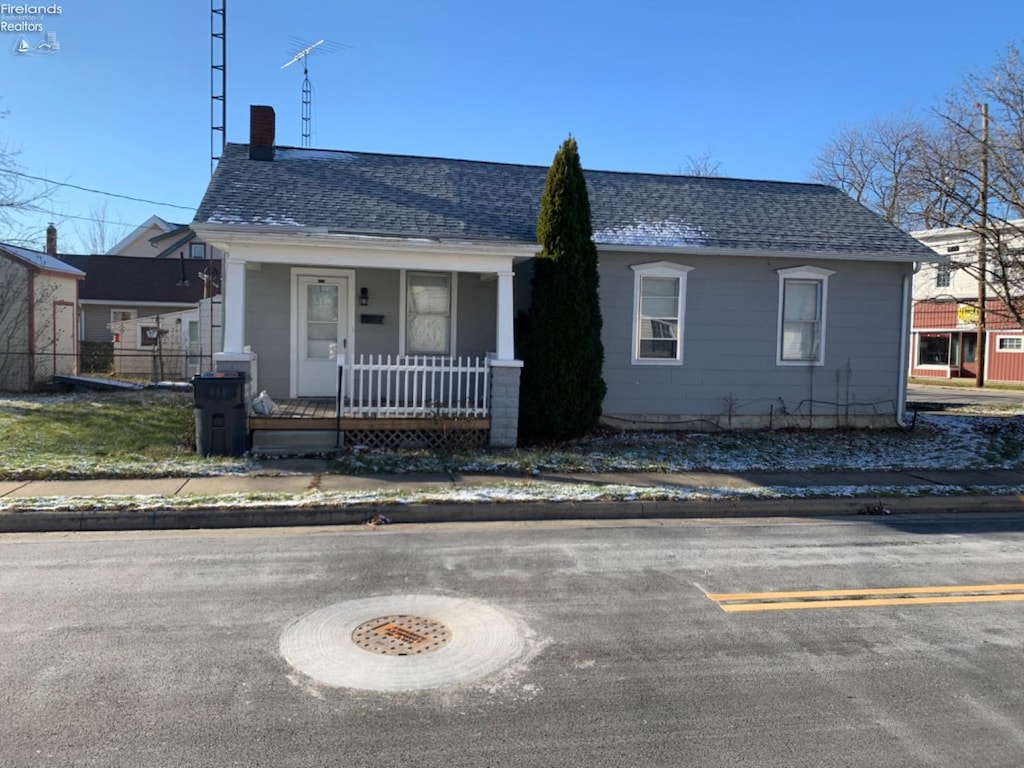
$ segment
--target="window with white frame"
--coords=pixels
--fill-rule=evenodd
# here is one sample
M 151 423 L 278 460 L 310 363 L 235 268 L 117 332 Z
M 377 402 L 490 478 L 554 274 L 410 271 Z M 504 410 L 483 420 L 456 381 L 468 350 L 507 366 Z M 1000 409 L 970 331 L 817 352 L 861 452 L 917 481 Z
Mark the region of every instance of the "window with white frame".
M 452 311 L 453 275 L 444 273 L 408 272 L 406 276 L 406 320 L 405 325 L 407 354 L 450 354 L 452 333 Z
M 806 266 L 779 270 L 779 307 L 777 365 L 823 365 L 824 357 L 828 279 L 834 272 L 815 267 Z
M 1018 336 L 1000 336 L 997 340 L 997 350 L 1001 352 L 1020 352 L 1024 351 L 1024 337 Z
M 657 262 L 631 266 L 634 271 L 633 334 L 632 362 L 636 364 L 681 364 L 683 360 L 683 333 L 687 277 L 693 267 L 667 262 Z
M 129 309 L 119 309 L 115 308 L 110 310 L 110 324 L 121 323 L 132 320 L 137 319 L 137 310 Z
M 935 270 L 935 286 L 938 288 L 943 288 L 950 287 L 951 283 L 951 265 L 947 263 L 945 264 L 937 264 Z
M 200 260 L 206 258 L 206 245 L 203 243 L 190 243 L 190 258 Z

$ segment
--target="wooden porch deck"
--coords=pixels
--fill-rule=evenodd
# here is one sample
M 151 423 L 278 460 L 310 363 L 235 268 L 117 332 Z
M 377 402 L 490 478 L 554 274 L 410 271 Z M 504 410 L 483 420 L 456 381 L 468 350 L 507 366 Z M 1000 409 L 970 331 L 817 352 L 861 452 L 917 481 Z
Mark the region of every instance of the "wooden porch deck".
M 261 430 L 340 430 L 392 431 L 397 430 L 437 430 L 441 431 L 464 430 L 489 430 L 490 418 L 440 418 L 431 416 L 425 417 L 356 417 L 342 416 L 340 420 L 335 416 L 335 400 L 331 398 L 300 398 L 296 399 L 275 400 L 275 410 L 270 414 L 249 414 L 248 419 L 248 431 Z

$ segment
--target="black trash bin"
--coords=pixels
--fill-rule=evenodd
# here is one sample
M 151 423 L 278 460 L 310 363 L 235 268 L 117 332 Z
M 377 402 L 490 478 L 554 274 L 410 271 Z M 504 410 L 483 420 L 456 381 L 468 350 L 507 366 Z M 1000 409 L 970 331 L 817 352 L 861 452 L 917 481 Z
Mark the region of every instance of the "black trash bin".
M 248 450 L 248 436 L 246 392 L 246 376 L 244 372 L 226 372 L 222 373 L 203 373 L 192 378 L 196 433 L 197 453 L 202 456 L 216 455 L 241 456 Z

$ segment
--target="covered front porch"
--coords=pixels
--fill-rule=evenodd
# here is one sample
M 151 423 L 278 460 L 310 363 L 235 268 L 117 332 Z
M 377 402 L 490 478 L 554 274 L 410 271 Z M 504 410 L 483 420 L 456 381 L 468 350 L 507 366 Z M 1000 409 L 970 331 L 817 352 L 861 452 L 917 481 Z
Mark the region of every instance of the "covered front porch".
M 262 233 L 259 238 L 227 228 L 209 227 L 202 235 L 225 251 L 223 351 L 213 356 L 216 371 L 245 371 L 250 403 L 263 391 L 278 405 L 271 413 L 249 415 L 249 429 L 256 446 L 262 434 L 286 442 L 350 446 L 436 445 L 450 441 L 497 446 L 516 445 L 521 363 L 514 356 L 514 263 L 532 255 L 532 249 L 521 245 L 358 238 L 322 233 Z
M 363 356 L 349 363 L 344 353 L 336 356 L 337 370 L 337 394 L 331 398 L 294 398 L 275 402 L 268 413 L 250 413 L 247 426 L 256 446 L 266 441 L 340 448 L 363 447 L 387 449 L 405 446 L 436 448 L 481 447 L 487 444 L 490 430 L 490 367 L 486 359 L 474 358 Z

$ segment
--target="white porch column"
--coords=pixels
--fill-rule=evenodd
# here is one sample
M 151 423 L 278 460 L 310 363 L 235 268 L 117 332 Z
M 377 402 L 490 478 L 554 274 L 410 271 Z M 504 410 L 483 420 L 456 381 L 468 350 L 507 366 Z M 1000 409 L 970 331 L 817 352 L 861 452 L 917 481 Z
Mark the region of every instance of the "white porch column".
M 498 272 L 497 309 L 497 335 L 496 360 L 515 360 L 514 343 L 514 313 L 513 282 L 514 272 L 510 271 Z
M 240 353 L 244 351 L 246 261 L 226 253 L 224 268 L 224 282 L 222 290 L 224 298 L 224 307 L 223 352 L 228 353 Z

